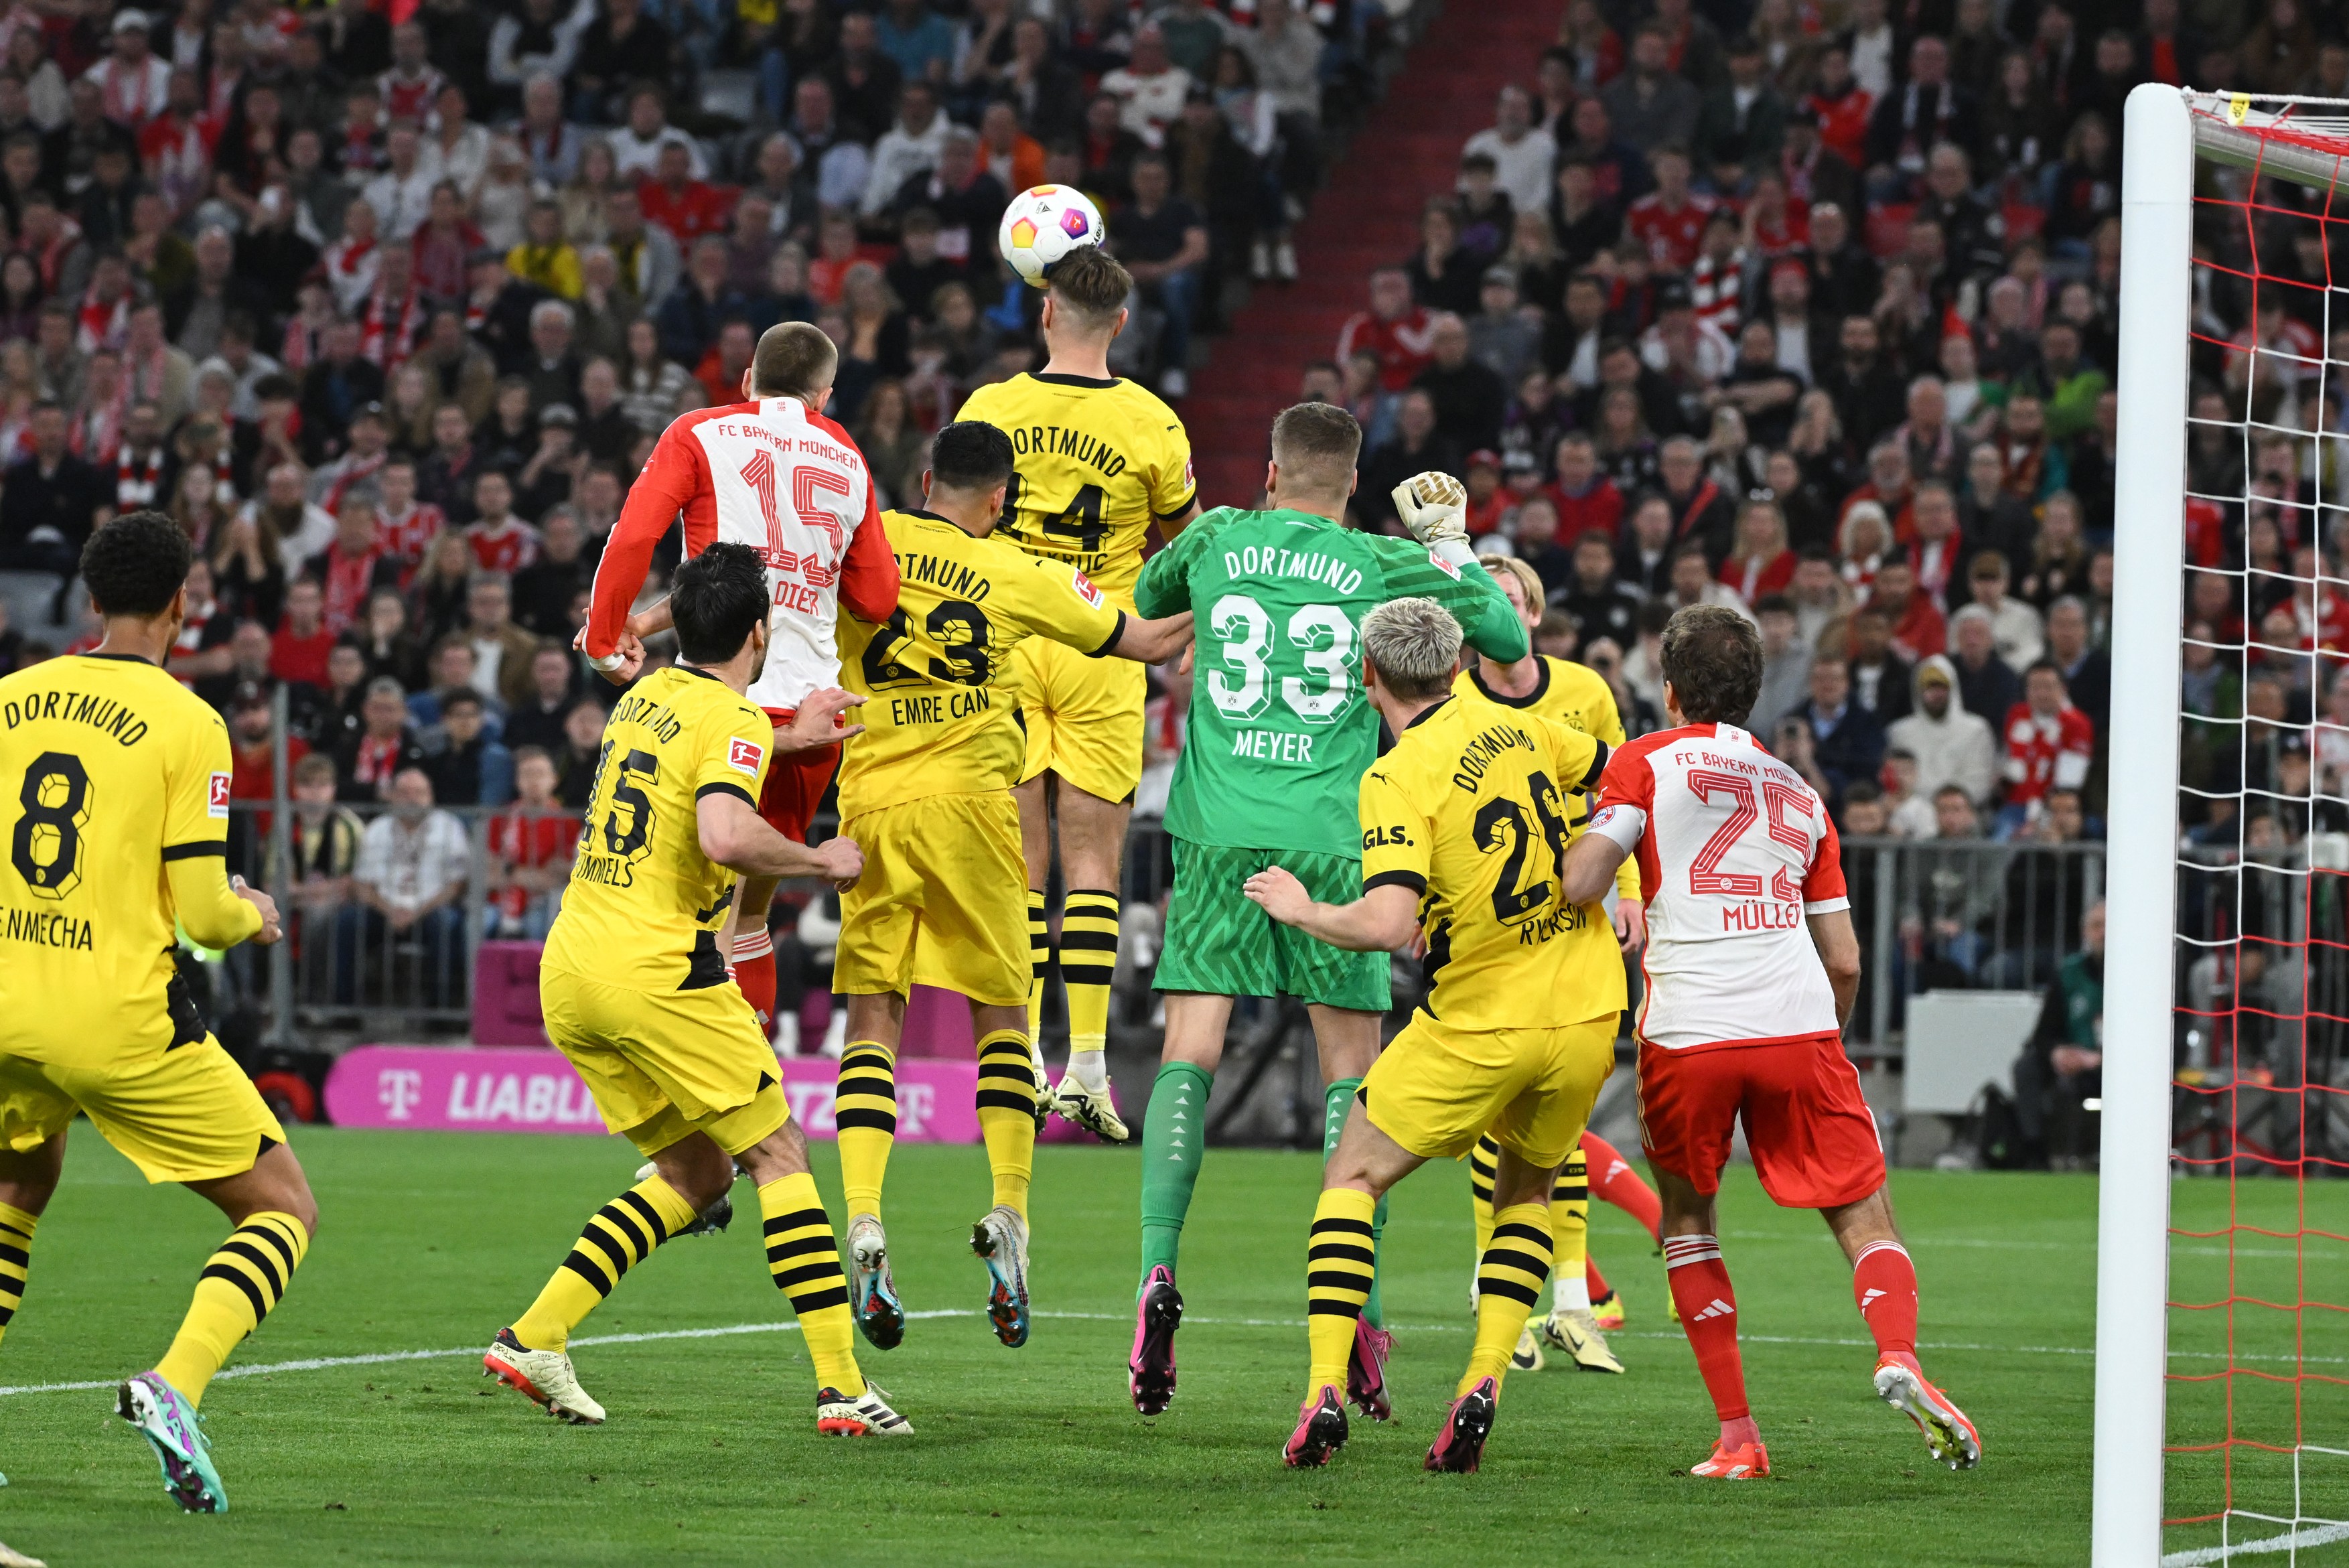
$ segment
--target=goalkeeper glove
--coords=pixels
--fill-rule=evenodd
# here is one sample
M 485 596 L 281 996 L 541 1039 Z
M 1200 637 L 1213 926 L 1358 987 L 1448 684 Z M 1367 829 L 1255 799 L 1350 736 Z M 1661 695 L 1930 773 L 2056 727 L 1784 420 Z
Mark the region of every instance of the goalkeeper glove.
M 1466 492 L 1461 481 L 1447 474 L 1432 470 L 1419 473 L 1394 488 L 1392 494 L 1401 518 L 1413 537 L 1427 546 L 1433 553 L 1462 569 L 1474 563 L 1474 553 L 1467 544 L 1464 514 Z

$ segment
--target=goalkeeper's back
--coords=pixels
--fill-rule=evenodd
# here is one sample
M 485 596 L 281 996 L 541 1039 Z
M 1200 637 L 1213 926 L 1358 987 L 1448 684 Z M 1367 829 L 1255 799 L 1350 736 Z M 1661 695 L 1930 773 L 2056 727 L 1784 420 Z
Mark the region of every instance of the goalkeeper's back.
M 1379 723 L 1361 689 L 1361 622 L 1377 605 L 1405 595 L 1434 598 L 1460 620 L 1471 643 L 1495 659 L 1520 659 L 1526 646 L 1522 622 L 1485 572 L 1460 572 L 1413 541 L 1358 531 L 1309 510 L 1277 505 L 1267 511 L 1216 510 L 1203 516 L 1146 565 L 1136 589 L 1136 609 L 1144 615 L 1195 614 L 1195 689 L 1165 818 L 1169 833 L 1195 843 L 1359 856 L 1354 801 L 1361 777 L 1375 758 Z

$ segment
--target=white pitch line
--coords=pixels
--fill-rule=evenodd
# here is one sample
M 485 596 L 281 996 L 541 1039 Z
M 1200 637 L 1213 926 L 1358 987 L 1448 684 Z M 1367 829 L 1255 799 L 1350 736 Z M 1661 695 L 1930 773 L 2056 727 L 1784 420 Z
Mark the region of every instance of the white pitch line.
M 219 1379 L 472 1357 L 481 1353 L 479 1346 L 441 1349 L 410 1350 L 304 1358 L 228 1367 L 217 1374 Z M 800 1331 L 797 1322 L 761 1322 L 695 1328 L 574 1336 L 569 1343 L 576 1346 L 639 1344 Z M 2089 1357 L 2095 1354 L 2093 1346 L 2014 1346 L 1969 1342 L 1921 1342 L 1920 1349 L 1949 1352 Z M 1744 1342 L 1809 1347 L 1869 1348 L 1874 1341 L 1849 1337 L 1742 1335 Z M 0 1387 L 0 1397 L 111 1388 L 119 1385 L 119 1377 Z M 1185 1315 L 1193 1326 L 1296 1329 L 1306 1326 L 1305 1320 L 1259 1317 L 1228 1318 Z M 1040 1310 L 1032 1315 L 1041 1319 L 1124 1323 L 1130 1319 L 1124 1314 Z M 2233 1360 L 2310 1364 L 2349 1364 L 2349 1357 L 2245 1355 Z M 933 1309 L 905 1313 L 909 1321 L 980 1316 L 980 1312 L 965 1309 Z M 1402 1333 L 1467 1333 L 1471 1327 L 1462 1324 L 1396 1325 Z M 1679 1332 L 1618 1330 L 1615 1336 L 1678 1341 L 1684 1337 Z M 2172 1358 L 2227 1360 L 2223 1355 L 2172 1351 Z
M 2274 1554 L 2349 1541 L 2349 1523 L 2330 1523 L 2316 1529 L 2295 1529 L 2286 1533 L 2254 1541 L 2173 1553 L 2159 1558 L 2160 1568 L 2202 1568 L 2206 1565 L 2226 1563 L 2236 1557 Z

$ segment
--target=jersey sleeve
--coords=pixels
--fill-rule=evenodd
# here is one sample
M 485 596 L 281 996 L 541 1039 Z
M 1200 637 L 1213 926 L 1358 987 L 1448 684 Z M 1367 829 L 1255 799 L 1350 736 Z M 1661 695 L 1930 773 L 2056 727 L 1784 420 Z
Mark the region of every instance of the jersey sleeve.
M 224 949 L 254 934 L 263 927 L 259 910 L 230 891 L 225 867 L 233 760 L 227 731 L 219 717 L 207 709 L 192 713 L 186 738 L 166 778 L 161 859 L 179 922 L 191 939 L 208 949 Z
M 1213 514 L 1194 521 L 1176 539 L 1153 555 L 1145 563 L 1133 593 L 1137 610 L 1143 617 L 1157 619 L 1191 609 L 1188 575 L 1215 530 L 1210 523 L 1221 520 Z
M 897 607 L 900 586 L 899 569 L 878 510 L 868 467 L 865 515 L 854 532 L 843 562 L 838 588 L 839 605 L 859 618 L 874 624 L 886 620 Z
M 1148 502 L 1155 521 L 1169 522 L 1189 510 L 1197 496 L 1193 458 L 1186 433 L 1179 420 L 1169 423 L 1152 443 L 1155 452 L 1147 477 Z
M 1113 646 L 1124 629 L 1125 612 L 1110 603 L 1105 594 L 1071 563 L 1058 559 L 1022 556 L 1023 569 L 1007 574 L 1003 581 L 1013 589 L 1005 604 L 989 603 L 995 614 L 1009 609 L 1022 632 L 1047 637 L 1089 655 L 1102 654 Z
M 657 544 L 708 480 L 708 466 L 701 444 L 689 434 L 693 422 L 680 418 L 663 433 L 647 464 L 632 482 L 621 513 L 612 530 L 595 575 L 584 650 L 594 659 L 614 654 L 636 596 L 641 590 Z
M 1510 664 L 1525 658 L 1531 645 L 1521 617 L 1483 569 L 1462 572 L 1414 541 L 1381 535 L 1365 535 L 1371 541 L 1388 597 L 1423 596 L 1435 599 L 1462 624 L 1467 642 L 1476 652 L 1498 663 Z
M 1433 834 L 1423 813 L 1383 770 L 1373 769 L 1364 773 L 1358 791 L 1358 810 L 1362 836 L 1363 890 L 1366 893 L 1381 886 L 1405 886 L 1420 896 L 1426 892 L 1433 847 Z
M 1555 781 L 1564 792 L 1595 794 L 1599 790 L 1612 748 L 1605 740 L 1557 721 L 1529 714 L 1525 717 L 1536 722 L 1556 769 Z
M 1638 862 L 1641 901 L 1652 900 L 1661 879 L 1649 827 L 1654 806 L 1655 772 L 1644 750 L 1626 747 L 1611 753 L 1602 776 L 1598 804 L 1588 831 L 1605 837 Z
M 1805 915 L 1828 913 L 1849 908 L 1847 884 L 1841 863 L 1839 835 L 1824 804 L 1814 799 L 1815 839 L 1812 861 L 1803 882 Z
M 692 785 L 695 802 L 710 794 L 732 794 L 756 809 L 771 758 L 774 733 L 771 721 L 760 710 L 746 704 L 715 708 L 707 722 Z
M 1595 696 L 1588 716 L 1590 729 L 1610 750 L 1622 747 L 1626 738 L 1619 713 L 1612 691 L 1601 683 L 1599 694 Z M 1639 901 L 1640 896 L 1639 873 L 1635 858 L 1628 855 L 1617 870 L 1617 890 L 1619 900 Z

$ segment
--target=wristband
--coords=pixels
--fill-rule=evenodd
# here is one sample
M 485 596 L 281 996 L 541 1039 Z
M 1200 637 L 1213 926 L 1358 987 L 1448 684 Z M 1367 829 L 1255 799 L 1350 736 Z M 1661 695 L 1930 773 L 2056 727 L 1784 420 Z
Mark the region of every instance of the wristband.
M 1464 571 L 1477 566 L 1477 557 L 1463 534 L 1431 540 L 1427 546 L 1431 552 L 1450 564 Z
M 609 673 L 623 666 L 626 661 L 625 655 L 616 652 L 600 657 L 589 656 L 590 666 L 599 673 Z

